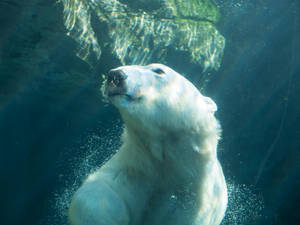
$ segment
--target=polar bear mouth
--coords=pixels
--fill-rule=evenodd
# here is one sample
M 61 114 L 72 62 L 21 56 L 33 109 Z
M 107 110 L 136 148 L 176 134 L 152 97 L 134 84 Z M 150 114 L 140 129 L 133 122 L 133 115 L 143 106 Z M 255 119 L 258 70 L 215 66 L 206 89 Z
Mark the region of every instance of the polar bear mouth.
M 124 98 L 128 101 L 134 101 L 140 98 L 134 93 L 128 93 L 126 82 L 127 77 L 129 76 L 121 69 L 116 69 L 110 70 L 107 75 L 105 85 L 106 93 L 107 97 L 111 99 L 111 100 L 117 98 Z
M 137 99 L 132 96 L 132 95 L 124 93 L 112 92 L 110 93 L 108 93 L 108 97 L 111 98 L 120 97 L 124 97 L 131 101 L 133 101 Z

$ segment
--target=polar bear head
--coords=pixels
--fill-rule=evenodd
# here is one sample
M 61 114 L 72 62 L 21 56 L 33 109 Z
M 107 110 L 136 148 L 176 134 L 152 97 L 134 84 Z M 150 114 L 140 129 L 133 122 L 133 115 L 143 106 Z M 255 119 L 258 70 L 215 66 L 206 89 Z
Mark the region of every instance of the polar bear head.
M 206 139 L 212 134 L 217 141 L 219 134 L 219 126 L 213 114 L 217 109 L 216 104 L 209 98 L 202 95 L 192 83 L 170 68 L 161 64 L 151 64 L 146 66 L 131 65 L 119 67 L 110 71 L 102 87 L 103 95 L 111 101 L 119 110 L 127 127 L 134 129 L 148 133 L 147 135 L 155 135 L 160 136 L 169 132 L 174 133 L 182 133 L 190 135 L 196 134 L 204 135 Z

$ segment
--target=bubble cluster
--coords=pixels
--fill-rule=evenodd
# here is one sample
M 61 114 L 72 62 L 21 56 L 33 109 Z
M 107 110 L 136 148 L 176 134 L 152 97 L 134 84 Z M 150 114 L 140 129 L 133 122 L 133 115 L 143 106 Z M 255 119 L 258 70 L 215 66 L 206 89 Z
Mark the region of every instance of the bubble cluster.
M 221 225 L 238 225 L 253 224 L 260 219 L 262 215 L 262 211 L 264 207 L 264 204 L 262 196 L 255 194 L 253 190 L 254 188 L 250 186 L 243 184 L 235 184 L 231 179 L 227 180 L 228 196 L 228 204 L 226 213 Z
M 48 217 L 41 223 L 44 225 L 68 225 L 67 212 L 72 196 L 82 183 L 87 176 L 100 168 L 102 164 L 106 162 L 119 148 L 121 144 L 120 138 L 123 128 L 122 121 L 116 121 L 109 129 L 98 132 L 91 132 L 87 131 L 79 144 L 80 153 L 75 155 L 72 148 L 68 149 L 64 154 L 63 159 L 68 158 L 68 161 L 62 161 L 62 166 L 66 165 L 70 165 L 69 170 L 63 174 L 60 174 L 58 178 L 61 184 L 61 188 L 54 193 L 48 203 L 49 205 L 49 209 L 47 213 Z M 264 205 L 262 197 L 254 193 L 253 187 L 241 184 L 235 184 L 231 179 L 227 179 L 228 197 L 228 206 L 224 220 L 222 221 L 222 225 L 236 225 L 255 224 L 255 221 L 258 221 L 261 216 Z M 177 196 L 173 195 L 171 199 L 175 204 L 177 201 Z
M 60 163 L 62 168 L 68 164 L 69 169 L 57 177 L 61 185 L 60 189 L 55 191 L 50 198 L 48 205 L 47 218 L 44 218 L 41 224 L 45 225 L 68 225 L 67 212 L 73 195 L 88 175 L 100 168 L 102 164 L 106 162 L 119 148 L 121 144 L 121 140 L 120 137 L 123 129 L 123 125 L 121 121 L 115 121 L 109 129 L 104 130 L 100 129 L 92 132 L 88 131 L 86 132 L 78 145 L 79 151 L 74 151 L 74 147 L 66 150 L 61 157 L 62 159 Z M 75 152 L 80 152 L 77 154 L 73 153 Z

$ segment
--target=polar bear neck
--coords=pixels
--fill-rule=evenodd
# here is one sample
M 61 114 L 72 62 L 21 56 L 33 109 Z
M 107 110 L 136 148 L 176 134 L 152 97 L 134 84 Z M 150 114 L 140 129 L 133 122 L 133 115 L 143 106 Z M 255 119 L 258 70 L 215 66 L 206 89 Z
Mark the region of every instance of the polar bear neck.
M 138 151 L 143 152 L 156 160 L 161 161 L 167 157 L 171 158 L 175 155 L 180 155 L 184 152 L 190 152 L 190 154 L 196 153 L 205 157 L 208 155 L 215 157 L 217 144 L 219 138 L 217 134 L 213 133 L 209 135 L 207 131 L 192 130 L 184 129 L 179 131 L 175 130 L 176 131 L 161 128 L 151 129 L 141 126 L 137 127 L 136 125 L 125 124 L 125 127 L 123 135 L 123 141 L 124 145 L 131 146 L 136 146 L 134 149 L 126 148 L 127 150 L 130 149 L 130 151 Z M 206 135 L 202 137 L 201 133 L 205 133 Z M 210 145 L 205 144 L 210 142 Z
M 159 137 L 148 132 L 145 132 L 140 129 L 134 130 L 126 126 L 122 138 L 124 142 L 118 154 L 122 155 L 120 158 L 128 160 L 123 160 L 122 164 L 126 165 L 125 168 L 131 168 L 143 174 L 150 174 L 146 171 L 154 171 L 154 178 L 158 173 L 164 177 L 164 181 L 166 186 L 170 185 L 175 186 L 182 184 L 177 184 L 177 179 L 186 181 L 183 183 L 189 183 L 201 176 L 208 164 L 216 161 L 215 153 L 213 151 L 199 152 L 198 151 L 199 146 L 193 141 L 194 137 L 190 134 L 185 133 L 180 136 L 170 132 Z

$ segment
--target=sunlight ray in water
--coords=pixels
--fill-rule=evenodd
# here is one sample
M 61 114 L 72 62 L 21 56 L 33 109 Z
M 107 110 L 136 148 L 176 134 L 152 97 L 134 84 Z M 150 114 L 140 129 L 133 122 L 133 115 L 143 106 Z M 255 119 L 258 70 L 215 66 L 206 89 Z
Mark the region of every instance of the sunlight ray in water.
M 154 59 L 158 59 L 163 62 L 170 47 L 177 51 L 187 52 L 193 62 L 198 63 L 202 66 L 204 70 L 211 69 L 218 69 L 220 65 L 225 45 L 225 38 L 219 33 L 214 24 L 218 21 L 219 15 L 216 7 L 212 5 L 206 8 L 202 8 L 197 5 L 199 11 L 195 11 L 194 7 L 184 2 L 180 2 L 181 7 L 177 6 L 173 1 L 162 1 L 163 7 L 153 11 L 131 9 L 130 5 L 126 5 L 116 0 L 87 1 L 77 0 L 61 0 L 64 6 L 65 25 L 69 35 L 78 42 L 79 46 L 76 54 L 82 59 L 92 65 L 99 59 L 102 53 L 101 46 L 109 46 L 113 54 L 120 60 L 122 64 L 147 64 Z M 98 25 L 92 24 L 92 20 L 96 20 Z

